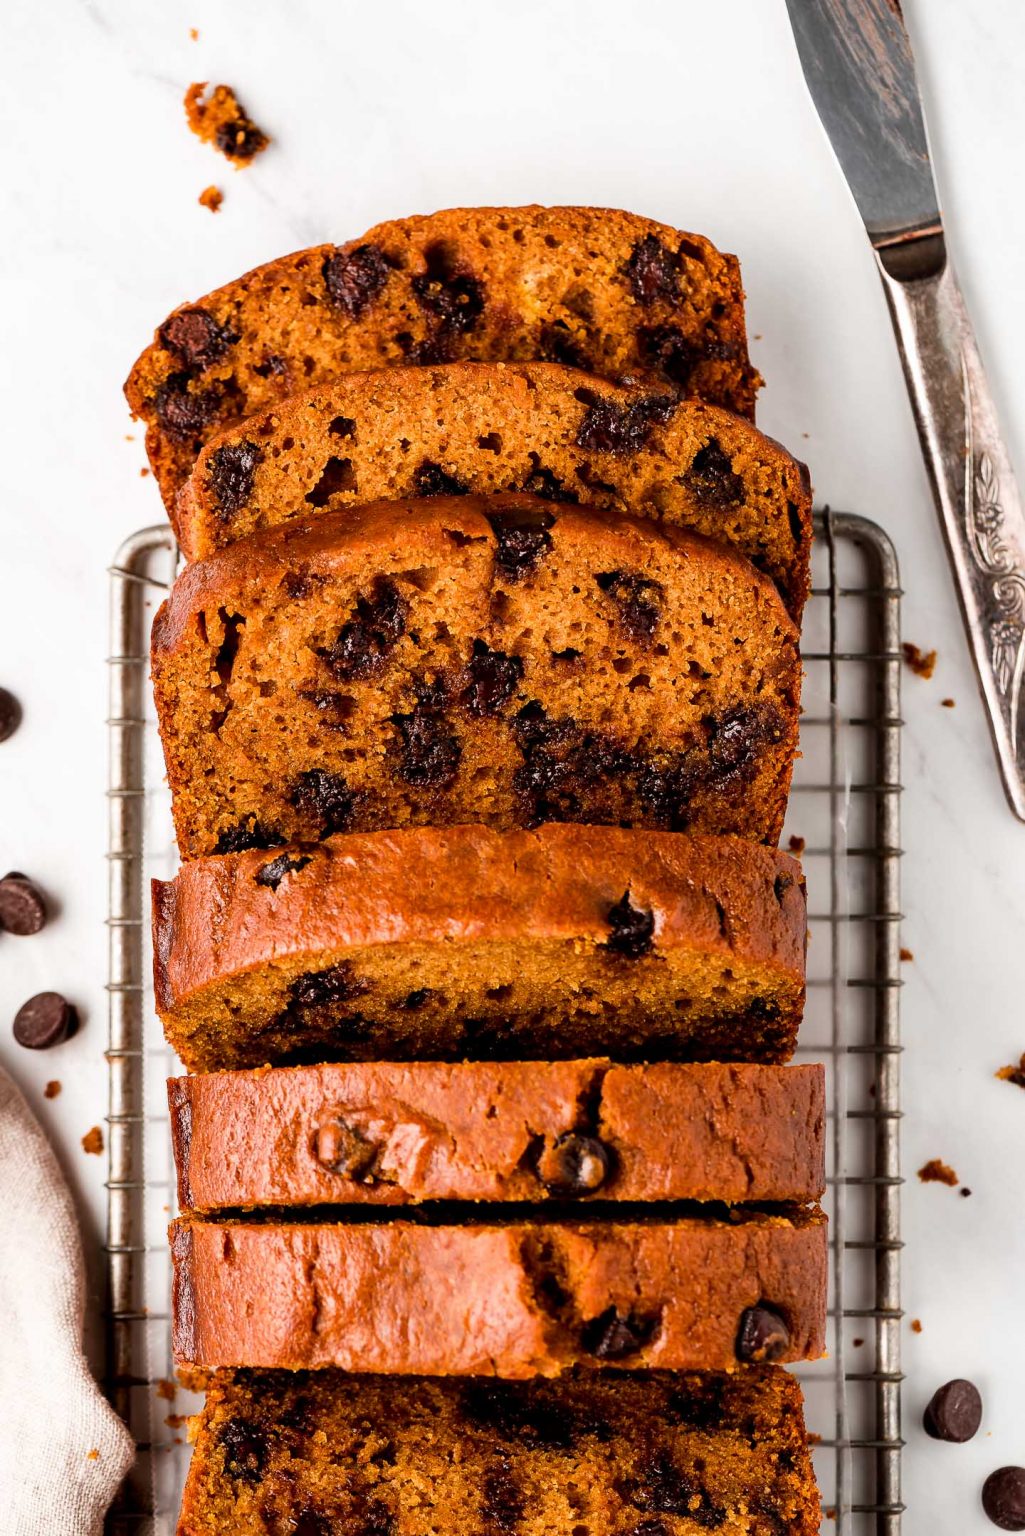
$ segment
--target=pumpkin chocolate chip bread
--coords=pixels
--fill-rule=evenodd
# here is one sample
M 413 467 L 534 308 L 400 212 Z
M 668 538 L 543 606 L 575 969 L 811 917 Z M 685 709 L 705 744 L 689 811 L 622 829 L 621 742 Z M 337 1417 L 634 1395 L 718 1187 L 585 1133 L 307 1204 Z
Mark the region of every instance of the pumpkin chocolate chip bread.
M 124 390 L 134 414 L 146 420 L 150 462 L 169 509 L 201 446 L 226 425 L 343 373 L 396 364 L 434 364 L 456 360 L 552 360 L 613 378 L 632 373 L 751 416 L 758 379 L 748 360 L 741 281 L 736 257 L 721 254 L 708 240 L 628 213 L 605 209 L 532 207 L 456 209 L 384 223 L 343 246 L 322 245 L 281 258 L 170 314 L 133 368 Z
M 473 825 L 340 835 L 318 844 L 187 862 L 171 882 L 153 882 L 155 1000 L 169 1041 L 190 1070 L 254 1067 L 272 1061 L 570 1058 L 609 1052 L 620 1058 L 678 1057 L 783 1061 L 792 1051 L 804 999 L 805 891 L 799 864 L 787 855 L 740 839 L 551 824 L 532 831 L 500 832 Z
M 712 1528 L 725 1536 L 817 1536 L 820 1510 L 805 1432 L 800 1384 L 784 1370 L 765 1365 L 727 1374 L 581 1373 L 529 1383 L 351 1376 L 338 1372 L 217 1372 L 198 1423 L 177 1536 L 329 1536 L 337 1531 L 364 1536 L 476 1536 L 484 1530 L 515 1536 L 624 1536 L 698 1536 Z
M 329 1204 L 392 1205 L 439 1200 L 503 1202 L 551 1200 L 794 1202 L 818 1199 L 824 1188 L 824 1085 L 821 1065 L 781 1067 L 716 1063 L 623 1065 L 597 1059 L 570 1062 L 442 1063 L 327 1065 L 202 1074 L 168 1081 L 180 1209 L 200 1212 Z
M 331 1222 L 179 1219 L 171 1226 L 173 1343 L 176 1364 L 204 1369 L 224 1367 L 321 1368 L 401 1374 L 527 1376 L 555 1374 L 571 1366 L 727 1370 L 739 1362 L 814 1360 L 824 1349 L 827 1243 L 826 1219 L 816 1207 L 769 1215 L 739 1207 L 721 1207 L 721 1215 L 649 1216 L 644 1219 L 550 1220 L 536 1210 L 528 1220 L 453 1225 L 403 1220 Z
M 551 507 L 530 497 L 438 498 L 422 502 L 384 502 L 266 531 L 185 570 L 157 616 L 153 631 L 153 680 L 182 858 L 382 827 L 483 821 L 504 827 L 557 820 L 730 832 L 775 843 L 782 825 L 797 736 L 800 671 L 796 631 L 772 583 L 738 554 L 683 531 L 580 507 Z
M 374 499 L 462 492 L 485 493 L 525 491 L 555 502 L 579 502 L 678 524 L 735 546 L 775 580 L 796 619 L 807 596 L 811 531 L 810 492 L 806 469 L 751 424 L 715 407 L 644 388 L 612 385 L 554 364 L 465 364 L 431 368 L 402 368 L 338 377 L 219 434 L 205 446 L 177 499 L 174 522 L 187 559 L 195 559 L 262 528 Z

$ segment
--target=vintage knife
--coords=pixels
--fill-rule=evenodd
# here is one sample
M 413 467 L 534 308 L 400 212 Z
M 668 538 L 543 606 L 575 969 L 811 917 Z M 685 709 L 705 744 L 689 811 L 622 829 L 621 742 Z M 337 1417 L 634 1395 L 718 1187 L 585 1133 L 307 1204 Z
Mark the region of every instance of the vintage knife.
M 1025 662 L 1025 516 L 972 329 L 946 248 L 910 43 L 897 0 L 786 0 L 800 60 L 814 102 L 866 226 L 889 305 L 926 464 L 945 535 L 954 578 L 1008 798 L 1015 813 L 1025 821 L 1025 702 L 1022 697 Z

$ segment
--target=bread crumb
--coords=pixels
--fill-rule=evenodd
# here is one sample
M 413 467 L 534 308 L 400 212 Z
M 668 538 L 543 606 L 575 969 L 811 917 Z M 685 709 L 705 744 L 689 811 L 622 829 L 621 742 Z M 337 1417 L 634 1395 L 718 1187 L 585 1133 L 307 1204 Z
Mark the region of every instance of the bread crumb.
M 162 1378 L 155 1381 L 155 1390 L 157 1397 L 167 1401 L 173 1401 L 177 1393 L 177 1385 L 173 1380 L 166 1378 Z
M 922 1183 L 937 1182 L 942 1183 L 950 1187 L 956 1187 L 959 1182 L 958 1176 L 954 1170 L 940 1159 L 931 1159 L 918 1170 L 918 1178 Z
M 198 41 L 200 36 L 199 29 L 195 27 L 190 27 L 189 32 L 190 39 L 193 41 Z
M 45 1086 L 43 1091 L 45 1099 L 53 1099 L 59 1095 L 62 1090 L 62 1083 L 58 1080 L 49 1080 Z
M 203 142 L 210 143 L 238 167 L 246 165 L 269 144 L 269 139 L 248 116 L 231 87 L 222 84 L 214 86 L 207 96 L 207 82 L 198 82 L 189 86 L 184 99 L 184 106 L 189 127 Z
M 139 472 L 141 479 L 149 476 L 150 472 L 149 467 L 142 467 Z
M 937 658 L 936 650 L 925 652 L 913 643 L 905 642 L 902 647 L 905 662 L 915 674 L 927 680 L 932 678 L 935 669 Z
M 178 1429 L 186 1425 L 190 1416 L 186 1414 L 172 1414 L 166 1416 L 164 1423 L 171 1428 Z
M 953 709 L 955 706 L 955 699 L 947 697 L 941 700 L 942 707 L 949 709 Z
M 901 947 L 899 953 L 899 957 L 902 962 L 914 962 L 914 954 L 912 950 L 905 947 Z
M 93 1461 L 98 1460 L 100 1454 L 99 1449 L 94 1447 L 89 1450 L 86 1454 L 86 1459 Z
M 917 1334 L 922 1334 L 922 1324 L 920 1319 L 915 1318 L 911 1320 L 910 1325 L 911 1331 Z
M 1025 1053 L 1023 1053 L 1018 1064 L 1005 1066 L 998 1070 L 995 1075 L 998 1079 L 1012 1083 L 1021 1088 L 1025 1089 Z
M 135 442 L 135 434 L 125 434 L 123 439 L 127 442 Z
M 99 1126 L 94 1126 L 82 1137 L 81 1142 L 83 1149 L 86 1153 L 100 1155 L 104 1149 L 104 1140 L 102 1131 Z
M 959 1191 L 960 1196 L 964 1199 L 972 1196 L 972 1190 L 966 1186 L 962 1186 Z
M 223 202 L 223 192 L 214 185 L 210 185 L 200 194 L 198 200 L 199 204 L 213 213 L 218 212 Z
M 790 850 L 794 855 L 799 857 L 805 849 L 806 845 L 806 839 L 800 836 L 795 834 L 789 837 L 788 842 L 788 846 Z

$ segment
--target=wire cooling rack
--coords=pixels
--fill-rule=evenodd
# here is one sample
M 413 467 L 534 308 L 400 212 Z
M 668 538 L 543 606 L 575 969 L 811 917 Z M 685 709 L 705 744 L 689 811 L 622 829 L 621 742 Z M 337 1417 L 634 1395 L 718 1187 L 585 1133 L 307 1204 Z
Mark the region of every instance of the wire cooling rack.
M 802 852 L 809 897 L 808 1005 L 797 1056 L 826 1064 L 828 1109 L 827 1200 L 831 1224 L 831 1280 L 827 1359 L 794 1368 L 802 1381 L 827 1530 L 846 1536 L 898 1536 L 901 1516 L 900 1434 L 899 899 L 899 577 L 892 546 L 877 526 L 857 516 L 826 511 L 817 517 L 812 596 L 805 614 L 803 652 L 806 673 L 801 746 L 783 844 Z M 172 1536 L 188 1458 L 183 1420 L 200 1402 L 175 1383 L 170 1349 L 167 1223 L 176 1210 L 164 1083 L 180 1067 L 163 1040 L 153 1006 L 149 958 L 148 880 L 174 874 L 176 855 L 148 679 L 148 637 L 154 611 L 174 576 L 177 553 L 169 527 L 141 530 L 122 545 L 111 568 L 109 923 L 110 1048 L 107 1392 L 137 1439 L 138 1459 L 108 1519 L 110 1536 Z

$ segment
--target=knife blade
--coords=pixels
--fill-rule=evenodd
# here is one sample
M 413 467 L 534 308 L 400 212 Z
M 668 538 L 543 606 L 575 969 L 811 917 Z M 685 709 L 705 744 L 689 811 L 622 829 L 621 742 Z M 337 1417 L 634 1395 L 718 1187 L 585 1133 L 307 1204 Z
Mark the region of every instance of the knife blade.
M 863 220 L 889 306 L 922 450 L 943 532 L 968 639 L 1008 801 L 1018 818 L 1025 820 L 1025 513 L 969 318 L 946 247 L 910 41 L 897 0 L 786 0 L 801 65 L 813 100 Z

